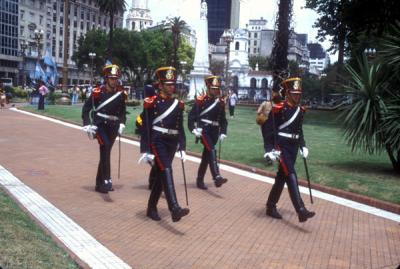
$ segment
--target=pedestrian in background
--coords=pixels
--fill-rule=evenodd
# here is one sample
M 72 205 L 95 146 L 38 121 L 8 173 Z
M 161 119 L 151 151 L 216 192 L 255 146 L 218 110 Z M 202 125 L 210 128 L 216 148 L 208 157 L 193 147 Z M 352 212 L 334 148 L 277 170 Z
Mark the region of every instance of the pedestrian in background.
M 232 118 L 234 117 L 234 113 L 236 104 L 237 104 L 238 98 L 236 94 L 233 90 L 230 89 L 229 91 L 228 98 L 228 104 L 230 116 Z
M 45 85 L 43 81 L 39 81 L 39 87 L 38 89 L 39 95 L 38 110 L 44 110 L 45 98 L 45 97 L 49 92 L 49 90 Z

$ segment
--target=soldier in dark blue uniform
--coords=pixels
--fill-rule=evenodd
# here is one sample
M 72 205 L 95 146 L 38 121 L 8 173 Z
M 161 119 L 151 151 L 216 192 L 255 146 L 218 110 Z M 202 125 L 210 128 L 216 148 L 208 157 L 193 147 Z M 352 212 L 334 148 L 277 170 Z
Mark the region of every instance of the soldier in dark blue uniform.
M 207 87 L 207 93 L 197 97 L 188 118 L 188 128 L 196 137 L 201 139 L 201 142 L 204 146 L 202 155 L 202 159 L 199 168 L 196 183 L 198 188 L 206 190 L 208 188 L 204 183 L 204 178 L 208 164 L 216 187 L 220 187 L 227 182 L 227 179 L 222 177 L 219 171 L 215 146 L 218 140 L 224 140 L 227 136 L 227 123 L 225 111 L 225 102 L 221 95 L 220 89 L 221 85 L 221 78 L 218 76 L 209 76 L 204 79 Z
M 303 117 L 306 110 L 300 104 L 302 90 L 300 78 L 290 78 L 283 81 L 282 84 L 286 94 L 286 98 L 284 101 L 274 105 L 270 115 L 266 123 L 266 128 L 263 128 L 265 140 L 264 146 L 266 154 L 263 156 L 274 161 L 279 159 L 279 167 L 274 184 L 269 195 L 266 206 L 266 214 L 274 218 L 281 219 L 282 217 L 277 210 L 276 205 L 278 202 L 286 182 L 289 192 L 290 198 L 298 215 L 299 221 L 304 222 L 316 214 L 307 210 L 300 195 L 295 167 L 295 162 L 297 157 L 297 153 L 300 149 L 300 153 L 305 159 L 308 155 L 308 149 L 306 148 L 302 129 Z
M 183 119 L 184 103 L 175 98 L 176 69 L 172 67 L 163 67 L 156 70 L 155 75 L 158 82 L 159 91 L 156 95 L 149 97 L 144 100 L 144 106 L 142 122 L 141 151 L 143 154 L 139 161 L 155 162 L 157 168 L 154 172 L 156 173 L 156 178 L 153 184 L 148 203 L 147 216 L 157 222 L 161 219 L 157 211 L 157 204 L 163 189 L 164 191 L 173 222 L 176 222 L 189 213 L 189 209 L 180 207 L 177 200 L 173 179 L 172 166 L 172 161 L 177 150 L 180 151 L 180 155 L 183 161 L 186 159 L 186 140 L 183 125 Z
M 113 190 L 112 183 L 110 161 L 112 147 L 118 135 L 121 135 L 125 127 L 126 117 L 126 107 L 125 102 L 127 95 L 123 88 L 119 85 L 118 81 L 121 76 L 120 68 L 116 65 L 108 65 L 103 68 L 103 73 L 105 80 L 105 84 L 98 87 L 93 90 L 90 97 L 86 101 L 82 109 L 83 130 L 86 131 L 91 139 L 96 138 L 100 146 L 100 159 L 96 179 L 96 185 L 95 189 L 97 192 L 106 193 Z

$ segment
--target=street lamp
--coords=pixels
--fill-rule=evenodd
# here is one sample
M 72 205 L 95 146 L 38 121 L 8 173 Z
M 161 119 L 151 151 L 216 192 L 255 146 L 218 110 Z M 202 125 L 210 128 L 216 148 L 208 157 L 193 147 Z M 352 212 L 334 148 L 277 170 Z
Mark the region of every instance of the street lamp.
M 88 56 L 90 57 L 91 61 L 91 81 L 90 83 L 92 86 L 93 82 L 93 63 L 95 56 L 96 58 L 96 53 L 90 52 L 89 52 Z
M 225 29 L 222 35 L 222 38 L 227 45 L 226 50 L 226 55 L 227 61 L 226 59 L 225 74 L 225 87 L 228 87 L 229 85 L 229 75 L 228 71 L 229 67 L 230 46 L 230 44 L 234 39 L 234 34 L 232 29 Z
M 25 40 L 22 39 L 20 42 L 21 53 L 22 59 L 22 64 L 21 73 L 21 77 L 20 81 L 23 88 L 25 85 L 25 78 L 26 80 L 25 71 L 25 55 L 26 57 L 25 51 L 28 47 L 28 45 Z
M 375 58 L 376 54 L 377 53 L 375 48 L 365 48 L 364 53 L 367 57 L 367 58 L 369 61 Z
M 38 61 L 40 60 L 40 56 L 42 40 L 43 40 L 44 32 L 41 28 L 40 30 L 37 29 L 34 30 L 34 35 L 33 39 L 36 41 L 37 45 L 37 57 Z

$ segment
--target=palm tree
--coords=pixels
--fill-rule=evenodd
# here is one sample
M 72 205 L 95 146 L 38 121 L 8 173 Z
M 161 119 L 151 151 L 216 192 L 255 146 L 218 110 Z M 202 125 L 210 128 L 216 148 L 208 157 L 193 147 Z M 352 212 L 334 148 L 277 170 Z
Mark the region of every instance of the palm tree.
M 273 90 L 276 91 L 278 90 L 278 86 L 285 75 L 288 69 L 288 61 L 287 57 L 288 53 L 288 45 L 290 30 L 290 25 L 292 10 L 292 0 L 280 0 L 279 3 L 277 22 L 277 30 L 272 51 L 272 67 L 274 74 Z
M 370 154 L 386 150 L 392 163 L 393 167 L 396 172 L 400 172 L 400 140 L 398 135 L 400 131 L 400 119 L 399 115 L 400 107 L 400 95 L 392 90 L 392 86 L 390 82 L 390 68 L 378 60 L 374 63 L 370 63 L 364 54 L 363 60 L 359 60 L 359 72 L 347 64 L 345 67 L 351 76 L 351 84 L 343 87 L 355 94 L 356 100 L 354 104 L 346 108 L 340 115 L 344 128 L 344 134 L 345 138 L 352 148 L 351 150 L 360 149 Z
M 108 60 L 112 61 L 112 46 L 113 38 L 114 20 L 114 16 L 119 13 L 123 13 L 126 8 L 126 4 L 125 0 L 96 0 L 98 6 L 101 12 L 109 15 L 109 39 L 108 43 L 107 56 Z
M 186 24 L 186 22 L 185 21 L 180 19 L 180 17 L 175 17 L 170 20 L 170 29 L 172 33 L 173 43 L 173 58 L 172 67 L 173 65 L 176 69 L 180 69 L 179 68 L 178 49 L 180 45 L 181 39 L 180 35 Z

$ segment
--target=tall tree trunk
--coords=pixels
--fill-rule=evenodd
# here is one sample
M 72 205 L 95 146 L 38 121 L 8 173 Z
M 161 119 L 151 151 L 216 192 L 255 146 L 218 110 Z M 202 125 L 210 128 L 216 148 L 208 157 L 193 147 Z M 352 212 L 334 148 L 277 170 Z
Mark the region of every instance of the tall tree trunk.
M 343 72 L 344 54 L 345 49 L 346 33 L 345 25 L 341 24 L 339 29 L 338 40 L 338 59 L 336 77 L 336 83 L 341 83 L 340 79 Z
M 107 56 L 108 60 L 112 63 L 112 55 L 113 45 L 112 47 L 113 38 L 114 20 L 114 14 L 112 13 L 110 13 L 109 30 L 109 36 L 108 47 Z
M 400 173 L 400 151 L 398 152 L 397 153 L 397 158 L 394 156 L 395 154 L 392 149 L 390 145 L 388 144 L 386 144 L 386 150 L 392 163 L 393 169 L 396 171 L 394 172 Z
M 274 80 L 273 85 L 273 90 L 276 91 L 279 89 L 279 85 L 281 81 L 282 74 L 288 70 L 288 61 L 287 57 L 288 53 L 288 45 L 290 29 L 290 22 L 292 10 L 292 5 L 291 0 L 280 0 L 279 3 L 278 20 L 277 18 L 278 26 L 278 31 L 277 31 L 273 49 L 272 50 L 272 63 Z

